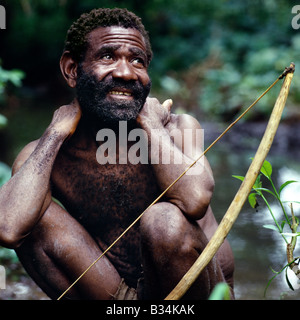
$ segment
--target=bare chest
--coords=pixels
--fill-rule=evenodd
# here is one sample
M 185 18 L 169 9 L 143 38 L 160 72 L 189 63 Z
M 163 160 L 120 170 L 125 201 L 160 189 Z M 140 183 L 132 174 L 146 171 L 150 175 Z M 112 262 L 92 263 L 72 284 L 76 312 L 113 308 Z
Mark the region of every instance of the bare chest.
M 111 164 L 101 165 L 96 160 L 95 154 L 81 153 L 83 154 L 71 154 L 62 152 L 58 156 L 54 166 L 52 177 L 53 187 L 53 196 L 60 200 L 70 214 L 95 236 L 101 236 L 114 233 L 129 226 L 129 225 L 157 196 L 159 191 L 151 166 L 142 164 Z

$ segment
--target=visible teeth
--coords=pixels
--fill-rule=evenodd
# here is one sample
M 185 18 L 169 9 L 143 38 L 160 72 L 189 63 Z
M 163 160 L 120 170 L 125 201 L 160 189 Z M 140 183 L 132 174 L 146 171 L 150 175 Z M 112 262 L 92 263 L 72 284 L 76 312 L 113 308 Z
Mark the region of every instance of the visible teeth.
M 131 93 L 127 92 L 113 91 L 111 91 L 110 94 L 115 95 L 120 95 L 131 96 Z

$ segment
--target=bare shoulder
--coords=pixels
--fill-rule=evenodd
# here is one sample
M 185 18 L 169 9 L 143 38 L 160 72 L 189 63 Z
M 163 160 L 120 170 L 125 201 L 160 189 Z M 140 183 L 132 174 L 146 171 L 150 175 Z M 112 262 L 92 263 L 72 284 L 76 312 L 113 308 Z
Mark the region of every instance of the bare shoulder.
M 192 116 L 188 114 L 171 114 L 169 123 L 168 124 L 168 129 L 182 129 L 180 130 L 187 129 L 201 129 L 201 126 L 198 120 Z
M 16 158 L 13 164 L 12 169 L 12 174 L 14 175 L 20 168 L 23 164 L 29 157 L 35 149 L 39 142 L 39 140 L 34 140 L 26 145 L 20 152 Z

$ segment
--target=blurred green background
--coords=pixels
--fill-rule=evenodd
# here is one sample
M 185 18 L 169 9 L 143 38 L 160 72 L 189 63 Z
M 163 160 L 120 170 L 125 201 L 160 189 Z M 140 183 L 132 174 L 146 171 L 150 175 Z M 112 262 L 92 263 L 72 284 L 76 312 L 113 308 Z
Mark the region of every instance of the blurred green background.
M 275 144 L 273 167 L 279 169 L 283 164 L 298 169 L 300 132 L 298 131 L 300 95 L 300 78 L 297 69 L 300 64 L 300 30 L 292 29 L 291 22 L 294 16 L 291 11 L 296 2 L 288 0 L 254 0 L 250 1 L 228 0 L 117 0 L 113 1 L 95 0 L 9 0 L 0 2 L 6 9 L 6 30 L 0 30 L 0 184 L 9 178 L 11 166 L 15 157 L 25 144 L 40 137 L 50 120 L 53 112 L 59 106 L 69 102 L 73 95 L 64 82 L 59 69 L 59 61 L 68 27 L 79 15 L 96 7 L 125 7 L 139 15 L 150 34 L 154 56 L 149 71 L 153 83 L 152 94 L 162 101 L 170 97 L 174 100 L 174 112 L 187 112 L 195 116 L 202 123 L 205 130 L 205 144 L 210 143 L 227 124 L 234 119 L 239 112 L 249 105 L 273 82 L 292 61 L 296 64 L 296 71 L 282 122 L 283 128 Z M 257 106 L 221 146 L 208 156 L 214 171 L 216 180 L 215 212 L 219 220 L 224 213 L 239 184 L 231 178 L 231 174 L 243 174 L 249 164 L 248 158 L 253 155 L 263 131 L 262 127 L 268 118 L 280 88 L 278 84 Z M 8 265 L 8 274 L 13 270 L 18 270 L 11 279 L 12 283 L 21 277 L 23 282 L 29 281 L 12 252 L 6 249 L 0 249 L 0 264 Z M 237 254 L 237 261 L 248 258 L 238 245 L 233 249 Z M 260 298 L 260 292 L 252 295 L 244 293 L 237 296 L 243 298 Z M 6 296 L 2 290 L 3 300 L 19 296 L 14 293 L 9 293 L 6 289 Z M 252 230 L 249 241 L 257 236 L 253 230 L 258 226 L 248 226 L 246 231 Z M 232 242 L 236 244 L 241 235 L 233 232 Z M 29 292 L 26 298 L 38 298 L 39 294 Z M 237 276 L 238 285 L 243 277 Z M 251 256 L 253 260 L 253 265 L 257 265 L 257 261 Z
M 43 122 L 45 109 L 50 116 L 53 108 L 68 102 L 72 94 L 68 89 L 60 73 L 58 62 L 61 54 L 66 33 L 71 23 L 82 13 L 97 7 L 126 7 L 141 17 L 150 35 L 154 53 L 154 58 L 149 70 L 153 83 L 152 94 L 162 99 L 170 97 L 174 99 L 177 112 L 188 112 L 205 121 L 230 121 L 242 107 L 250 104 L 283 70 L 292 60 L 297 66 L 300 61 L 300 32 L 292 28 L 291 21 L 294 16 L 291 11 L 295 1 L 281 0 L 254 0 L 250 1 L 226 0 L 146 0 L 142 1 L 124 0 L 109 1 L 99 0 L 11 0 L 0 2 L 5 6 L 7 15 L 7 29 L 1 31 L 1 42 L 0 57 L 3 70 L 19 69 L 25 74 L 23 85 L 18 90 L 10 84 L 1 100 L 1 111 L 8 119 L 16 113 L 30 111 L 32 121 L 41 123 L 42 129 L 49 119 Z M 268 94 L 248 117 L 258 120 L 268 117 L 278 91 L 274 90 Z M 290 108 L 284 116 L 288 118 L 298 114 L 297 104 L 300 102 L 299 79 L 296 72 L 289 100 Z M 40 133 L 38 125 L 26 124 L 24 128 L 18 123 L 18 131 L 22 131 L 23 140 L 21 146 L 29 139 L 38 137 Z M 7 150 L 5 145 L 0 158 L 10 163 L 20 148 L 13 139 L 14 150 Z M 15 131 L 15 126 L 11 122 L 8 127 Z

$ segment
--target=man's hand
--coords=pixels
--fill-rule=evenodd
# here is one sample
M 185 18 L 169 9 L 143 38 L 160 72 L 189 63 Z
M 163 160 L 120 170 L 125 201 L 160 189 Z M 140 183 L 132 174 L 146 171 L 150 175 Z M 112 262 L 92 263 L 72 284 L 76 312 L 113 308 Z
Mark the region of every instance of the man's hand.
M 78 102 L 75 98 L 70 104 L 61 106 L 60 108 L 55 111 L 50 126 L 49 124 L 49 129 L 56 134 L 60 135 L 63 139 L 66 139 L 72 136 L 76 129 L 78 124 L 81 117 L 81 110 Z
M 171 99 L 166 100 L 163 104 L 159 104 L 161 103 L 155 98 L 150 98 L 148 97 L 145 104 L 144 105 L 137 118 L 137 121 L 143 128 L 145 124 L 146 125 L 153 128 L 157 128 L 161 126 L 165 126 L 170 120 L 171 108 L 173 103 Z

